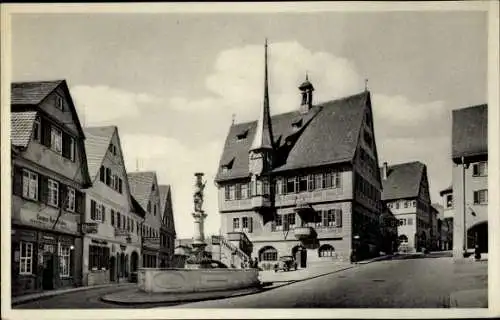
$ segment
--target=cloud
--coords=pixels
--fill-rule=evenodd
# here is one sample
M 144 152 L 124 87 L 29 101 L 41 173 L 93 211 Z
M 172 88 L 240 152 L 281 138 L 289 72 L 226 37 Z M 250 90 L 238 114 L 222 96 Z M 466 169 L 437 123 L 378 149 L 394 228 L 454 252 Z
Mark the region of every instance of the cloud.
M 115 120 L 119 118 L 137 116 L 142 108 L 155 104 L 161 103 L 162 99 L 146 93 L 133 93 L 121 89 L 104 86 L 94 86 L 78 85 L 71 88 L 71 94 L 74 100 L 82 121 L 86 125 L 95 125 Z
M 136 171 L 136 160 L 139 159 L 139 171 L 155 170 L 160 184 L 170 184 L 172 189 L 174 212 L 174 217 L 178 238 L 191 238 L 193 230 L 193 219 L 191 215 L 193 208 L 192 190 L 194 182 L 194 172 L 204 172 L 207 183 L 205 191 L 205 200 L 204 207 L 208 215 L 206 222 L 207 235 L 217 231 L 220 223 L 217 201 L 217 190 L 213 182 L 215 177 L 217 166 L 212 164 L 217 163 L 222 149 L 223 141 L 207 142 L 202 148 L 196 149 L 190 148 L 177 139 L 155 135 L 139 134 L 121 134 L 121 139 L 127 171 Z

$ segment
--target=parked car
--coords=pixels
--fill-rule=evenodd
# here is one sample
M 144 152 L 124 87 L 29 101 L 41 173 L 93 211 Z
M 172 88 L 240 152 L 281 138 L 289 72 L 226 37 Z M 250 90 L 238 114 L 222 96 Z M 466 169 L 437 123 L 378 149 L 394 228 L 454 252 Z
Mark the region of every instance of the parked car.
M 287 271 L 293 270 L 297 270 L 297 264 L 293 256 L 282 256 L 275 265 L 274 267 L 274 271 L 276 272 L 280 270 Z

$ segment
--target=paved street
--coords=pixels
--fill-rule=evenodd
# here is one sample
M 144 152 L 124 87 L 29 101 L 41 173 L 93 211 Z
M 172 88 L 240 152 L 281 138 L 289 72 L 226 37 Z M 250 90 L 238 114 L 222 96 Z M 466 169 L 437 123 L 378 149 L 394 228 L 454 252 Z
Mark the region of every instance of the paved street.
M 331 308 L 354 308 L 358 307 L 371 308 L 439 308 L 448 307 L 450 294 L 460 285 L 455 282 L 454 266 L 451 257 L 444 257 L 440 254 L 425 255 L 412 258 L 397 258 L 392 260 L 373 263 L 318 278 L 292 284 L 258 294 L 228 299 L 185 304 L 178 306 L 185 308 Z
M 487 268 L 487 263 L 480 265 L 469 263 L 460 265 L 458 269 L 451 258 L 442 253 L 434 253 L 426 256 L 422 255 L 399 257 L 390 260 L 358 265 L 350 269 L 312 279 L 294 283 L 275 288 L 256 294 L 233 298 L 184 304 L 152 304 L 135 306 L 106 303 L 99 299 L 104 295 L 125 289 L 109 287 L 70 293 L 15 306 L 14 309 L 53 308 L 140 308 L 163 307 L 205 308 L 352 308 L 360 307 L 371 308 L 441 308 L 449 306 L 449 296 L 453 291 L 485 287 L 487 280 L 485 271 L 475 276 L 463 273 L 460 279 L 455 271 L 468 269 Z

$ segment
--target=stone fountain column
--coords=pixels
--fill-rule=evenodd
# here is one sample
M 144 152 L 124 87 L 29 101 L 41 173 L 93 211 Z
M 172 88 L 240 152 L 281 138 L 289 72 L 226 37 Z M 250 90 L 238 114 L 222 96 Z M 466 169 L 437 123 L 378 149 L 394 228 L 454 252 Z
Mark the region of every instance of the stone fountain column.
M 206 245 L 204 237 L 204 221 L 207 215 L 202 208 L 204 195 L 203 192 L 206 182 L 202 182 L 203 173 L 195 173 L 196 179 L 194 189 L 194 211 L 192 215 L 194 219 L 194 226 L 193 243 L 192 245 L 195 252 L 195 256 L 201 259 L 203 255 Z

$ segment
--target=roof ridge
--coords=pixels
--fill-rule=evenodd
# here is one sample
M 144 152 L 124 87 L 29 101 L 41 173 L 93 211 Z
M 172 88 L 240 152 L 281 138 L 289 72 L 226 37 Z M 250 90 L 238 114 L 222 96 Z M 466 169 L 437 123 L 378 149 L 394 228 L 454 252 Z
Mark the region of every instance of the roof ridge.
M 452 109 L 453 112 L 458 111 L 460 111 L 470 109 L 482 107 L 487 107 L 488 105 L 488 103 L 483 103 L 481 104 L 477 104 L 463 107 L 455 108 L 457 109 Z
M 111 128 L 117 128 L 117 126 L 115 125 L 109 125 L 105 126 L 88 126 L 82 128 L 85 130 L 90 129 L 94 129 Z
M 53 80 L 45 80 L 27 81 L 19 81 L 11 82 L 11 85 L 27 84 L 31 84 L 48 83 L 61 83 L 67 79 L 55 79 Z

